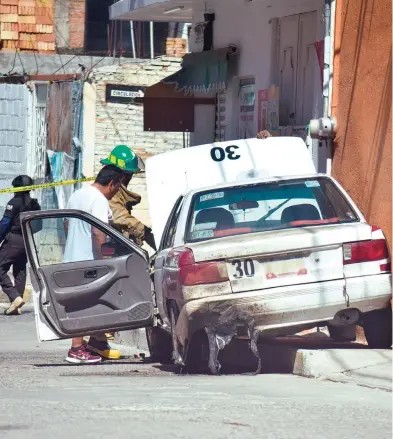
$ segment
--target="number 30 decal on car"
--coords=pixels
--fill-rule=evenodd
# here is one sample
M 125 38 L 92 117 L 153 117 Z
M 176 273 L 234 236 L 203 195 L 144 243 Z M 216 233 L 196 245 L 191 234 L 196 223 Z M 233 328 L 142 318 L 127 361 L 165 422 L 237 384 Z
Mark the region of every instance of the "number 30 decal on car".
M 239 149 L 239 146 L 235 145 L 230 145 L 225 148 L 225 150 L 221 147 L 215 147 L 211 149 L 210 154 L 212 159 L 217 162 L 221 162 L 222 161 L 226 158 L 230 160 L 236 160 L 240 158 L 240 154 L 236 154 L 235 150 Z
M 235 278 L 252 277 L 255 275 L 255 268 L 254 263 L 251 259 L 248 259 L 244 260 L 234 260 L 232 263 L 236 270 L 236 272 L 234 275 Z

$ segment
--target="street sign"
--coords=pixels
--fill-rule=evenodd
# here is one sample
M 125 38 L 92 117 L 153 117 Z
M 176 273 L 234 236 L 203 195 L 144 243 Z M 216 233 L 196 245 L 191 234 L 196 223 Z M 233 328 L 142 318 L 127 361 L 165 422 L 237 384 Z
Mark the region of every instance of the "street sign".
M 146 87 L 140 86 L 129 85 L 107 84 L 106 87 L 106 102 L 118 103 L 129 104 L 142 104 L 142 99 L 144 95 Z

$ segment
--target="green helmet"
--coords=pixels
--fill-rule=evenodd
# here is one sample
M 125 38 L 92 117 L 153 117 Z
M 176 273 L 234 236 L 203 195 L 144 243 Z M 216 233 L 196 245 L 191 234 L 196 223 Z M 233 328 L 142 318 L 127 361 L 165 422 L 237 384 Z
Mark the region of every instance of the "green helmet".
M 111 152 L 107 158 L 101 160 L 100 163 L 104 165 L 113 165 L 125 172 L 136 172 L 141 170 L 138 166 L 138 158 L 136 154 L 126 145 L 117 145 Z

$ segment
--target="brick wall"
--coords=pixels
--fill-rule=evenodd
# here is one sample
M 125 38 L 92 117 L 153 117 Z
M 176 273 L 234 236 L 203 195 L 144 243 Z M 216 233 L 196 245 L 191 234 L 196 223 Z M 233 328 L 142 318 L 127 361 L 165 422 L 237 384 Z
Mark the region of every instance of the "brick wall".
M 96 100 L 96 118 L 94 164 L 95 173 L 101 168 L 100 159 L 107 156 L 113 147 L 121 142 L 128 145 L 143 159 L 155 154 L 183 147 L 183 133 L 155 132 L 143 132 L 143 106 L 134 104 L 129 105 L 110 103 L 105 103 L 105 87 L 106 83 L 150 86 L 158 82 L 163 78 L 179 70 L 181 59 L 162 57 L 162 58 L 139 64 L 125 64 L 118 66 L 112 66 L 100 68 L 94 71 L 93 78 L 96 84 L 97 95 Z M 132 189 L 142 195 L 142 202 L 134 212 L 137 217 L 146 224 L 150 223 L 147 200 L 145 180 L 144 174 L 134 177 L 131 185 Z
M 17 175 L 26 173 L 26 156 L 27 134 L 28 90 L 26 85 L 18 84 L 0 84 L 0 188 L 7 188 L 11 187 L 11 182 Z M 8 193 L 0 194 L 0 215 L 2 216 L 6 205 L 8 201 L 13 195 Z M 9 301 L 0 288 L 0 303 Z
M 51 53 L 55 51 L 54 17 L 53 10 L 53 0 L 0 0 L 0 50 L 3 52 L 14 52 L 17 48 L 21 51 L 38 51 L 41 53 Z
M 86 0 L 69 0 L 69 48 L 74 50 L 82 52 L 84 48 L 85 40 L 85 31 L 86 9 Z
M 18 84 L 0 84 L 0 188 L 9 188 L 14 177 L 18 175 L 26 172 L 27 117 L 28 105 L 28 90 L 26 85 Z M 1 216 L 8 201 L 12 196 L 12 194 L 0 194 L 0 212 Z
M 169 57 L 175 57 L 182 58 L 187 52 L 187 40 L 182 38 L 167 38 L 166 43 L 166 55 Z

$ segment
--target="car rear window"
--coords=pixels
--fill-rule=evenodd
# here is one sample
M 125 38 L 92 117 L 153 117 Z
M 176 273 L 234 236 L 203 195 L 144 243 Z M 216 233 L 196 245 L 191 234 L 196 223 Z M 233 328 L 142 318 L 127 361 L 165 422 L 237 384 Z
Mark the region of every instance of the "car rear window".
M 357 215 L 333 182 L 327 178 L 320 177 L 309 179 L 297 179 L 278 182 L 254 184 L 200 192 L 194 195 L 191 205 L 186 234 L 186 242 L 202 241 L 227 236 L 299 227 L 346 223 L 359 221 Z

